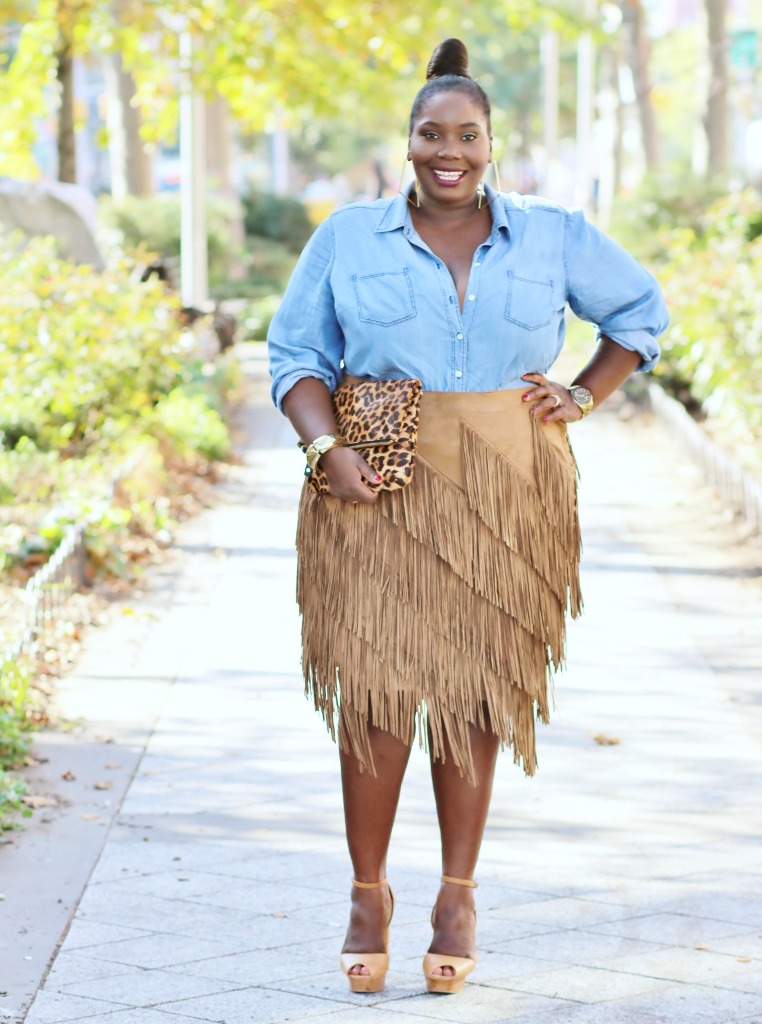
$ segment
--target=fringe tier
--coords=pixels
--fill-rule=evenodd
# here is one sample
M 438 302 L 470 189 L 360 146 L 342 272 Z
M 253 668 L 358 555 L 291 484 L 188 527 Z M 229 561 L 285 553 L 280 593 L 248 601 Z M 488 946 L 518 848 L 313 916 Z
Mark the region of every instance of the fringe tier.
M 535 719 L 548 722 L 552 675 L 565 661 L 565 614 L 578 615 L 582 606 L 578 570 L 581 544 L 577 512 L 576 469 L 563 424 L 538 425 L 521 403 L 523 390 L 473 394 L 423 393 L 418 453 L 413 481 L 401 491 L 381 493 L 375 506 L 354 506 L 304 487 L 299 512 L 297 597 L 302 614 L 303 667 L 306 690 L 343 751 L 352 752 L 366 770 L 375 771 L 367 736 L 369 722 L 410 744 L 417 733 L 438 759 L 444 756 L 445 740 L 460 771 L 476 782 L 467 726 L 492 729 L 529 776 L 536 770 Z

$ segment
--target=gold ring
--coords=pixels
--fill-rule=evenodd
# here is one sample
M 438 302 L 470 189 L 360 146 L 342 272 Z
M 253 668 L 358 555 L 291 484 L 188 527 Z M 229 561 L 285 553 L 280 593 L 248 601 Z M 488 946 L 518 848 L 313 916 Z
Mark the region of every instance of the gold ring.
M 561 398 L 557 393 L 552 396 L 555 400 L 555 404 L 554 408 L 555 408 L 559 407 L 562 403 L 562 399 Z

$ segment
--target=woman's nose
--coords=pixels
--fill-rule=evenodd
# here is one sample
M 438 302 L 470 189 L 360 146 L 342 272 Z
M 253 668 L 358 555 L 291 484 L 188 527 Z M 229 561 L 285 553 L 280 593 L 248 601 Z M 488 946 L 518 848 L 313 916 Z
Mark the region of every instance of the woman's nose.
M 449 157 L 455 157 L 459 156 L 459 148 L 456 140 L 443 140 L 442 144 L 437 155 L 442 158 Z

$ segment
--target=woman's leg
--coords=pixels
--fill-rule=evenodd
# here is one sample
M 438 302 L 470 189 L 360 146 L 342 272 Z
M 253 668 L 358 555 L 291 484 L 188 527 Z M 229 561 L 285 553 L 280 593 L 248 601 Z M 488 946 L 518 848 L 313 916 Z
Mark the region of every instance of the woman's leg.
M 476 726 L 469 726 L 470 742 L 478 784 L 474 786 L 459 773 L 449 746 L 445 740 L 445 761 L 432 759 L 431 770 L 441 836 L 443 874 L 464 879 L 473 879 L 489 808 L 496 762 L 500 740 L 489 728 L 483 730 Z M 475 917 L 473 888 L 442 883 L 434 911 L 434 933 L 429 952 L 464 957 L 475 957 Z M 441 968 L 442 975 L 453 974 L 452 968 Z
M 386 877 L 386 857 L 397 808 L 401 786 L 410 753 L 410 746 L 377 727 L 368 726 L 368 734 L 376 775 L 361 771 L 359 763 L 353 755 L 344 752 L 340 754 L 347 840 L 355 877 L 358 881 L 375 882 Z M 353 887 L 350 920 L 342 952 L 384 952 L 383 934 L 391 913 L 391 899 L 388 888 L 366 890 Z M 369 974 L 368 969 L 360 963 L 349 972 L 356 974 Z

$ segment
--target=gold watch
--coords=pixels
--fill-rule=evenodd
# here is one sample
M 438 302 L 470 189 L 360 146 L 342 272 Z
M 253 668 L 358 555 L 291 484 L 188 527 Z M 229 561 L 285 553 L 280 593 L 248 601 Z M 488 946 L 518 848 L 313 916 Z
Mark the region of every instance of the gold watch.
M 580 410 L 583 418 L 593 410 L 594 406 L 594 401 L 592 393 L 586 387 L 579 385 L 573 385 L 568 389 L 574 402 L 576 403 Z
M 309 445 L 303 448 L 306 456 L 307 464 L 307 468 L 310 474 L 314 470 L 321 456 L 333 448 L 345 444 L 344 439 L 337 435 L 333 434 L 326 434 L 320 436 L 312 441 Z

